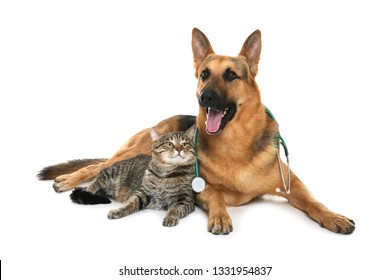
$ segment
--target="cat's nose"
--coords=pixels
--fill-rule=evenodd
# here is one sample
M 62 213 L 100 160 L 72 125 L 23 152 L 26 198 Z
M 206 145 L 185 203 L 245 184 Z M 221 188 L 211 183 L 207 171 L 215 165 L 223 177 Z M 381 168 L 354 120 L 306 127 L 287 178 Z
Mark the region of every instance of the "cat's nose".
M 179 154 L 182 150 L 182 147 L 175 147 L 175 148 L 178 152 Z

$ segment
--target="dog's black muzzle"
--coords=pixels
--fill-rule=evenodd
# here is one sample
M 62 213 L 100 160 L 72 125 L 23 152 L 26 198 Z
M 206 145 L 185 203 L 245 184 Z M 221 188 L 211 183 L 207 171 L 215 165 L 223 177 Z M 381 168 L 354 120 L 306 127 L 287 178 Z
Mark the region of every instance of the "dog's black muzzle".
M 199 103 L 201 107 L 206 108 L 208 107 L 216 109 L 217 105 L 219 102 L 218 100 L 220 99 L 218 94 L 212 89 L 204 89 L 201 93 L 199 99 Z
M 225 126 L 228 122 L 232 120 L 236 111 L 236 105 L 234 101 L 228 100 L 225 96 L 227 95 L 222 95 L 210 88 L 205 88 L 201 93 L 199 97 L 199 104 L 201 107 L 206 109 L 207 118 L 206 125 L 206 129 L 208 134 L 216 134 L 223 130 Z

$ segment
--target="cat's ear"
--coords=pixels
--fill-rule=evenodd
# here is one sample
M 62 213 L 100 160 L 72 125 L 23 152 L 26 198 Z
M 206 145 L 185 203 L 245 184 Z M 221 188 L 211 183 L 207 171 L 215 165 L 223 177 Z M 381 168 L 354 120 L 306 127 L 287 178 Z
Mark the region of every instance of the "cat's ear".
M 160 135 L 152 128 L 149 129 L 149 130 L 152 141 L 157 141 L 160 137 Z
M 196 123 L 193 125 L 185 132 L 187 136 L 191 138 L 192 139 L 193 139 L 196 132 L 197 127 Z

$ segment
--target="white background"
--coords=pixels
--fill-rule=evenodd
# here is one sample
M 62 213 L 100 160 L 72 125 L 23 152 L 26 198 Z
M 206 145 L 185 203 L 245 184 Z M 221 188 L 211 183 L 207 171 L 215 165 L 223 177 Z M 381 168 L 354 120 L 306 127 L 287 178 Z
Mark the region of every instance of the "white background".
M 388 250 L 387 202 L 388 186 L 387 165 L 389 69 L 388 8 L 383 1 L 285 1 L 67 1 L 0 1 L 0 112 L 1 136 L 0 255 L 4 279 L 161 279 L 157 277 L 118 276 L 122 267 L 167 268 L 201 268 L 211 271 L 204 277 L 177 277 L 173 279 L 219 279 L 211 274 L 213 266 L 273 266 L 273 271 L 265 279 L 367 279 L 382 279 L 388 276 L 386 254 Z M 352 235 L 345 236 L 329 232 L 283 201 L 262 199 L 242 207 L 228 209 L 234 224 L 234 232 L 227 236 L 215 236 L 207 232 L 207 215 L 198 209 L 174 228 L 166 228 L 161 225 L 165 212 L 146 211 L 115 221 L 106 219 L 107 211 L 119 205 L 81 206 L 71 203 L 67 193 L 58 194 L 53 191 L 51 182 L 37 182 L 35 175 L 44 166 L 75 158 L 110 157 L 131 135 L 174 114 L 197 114 L 196 87 L 191 49 L 191 29 L 198 26 L 208 37 L 218 54 L 237 55 L 245 39 L 256 29 L 261 29 L 263 44 L 258 80 L 263 101 L 275 114 L 290 150 L 292 168 L 305 182 L 316 198 L 331 208 L 355 220 L 357 228 Z M 258 276 L 230 276 L 222 279 L 258 279 Z

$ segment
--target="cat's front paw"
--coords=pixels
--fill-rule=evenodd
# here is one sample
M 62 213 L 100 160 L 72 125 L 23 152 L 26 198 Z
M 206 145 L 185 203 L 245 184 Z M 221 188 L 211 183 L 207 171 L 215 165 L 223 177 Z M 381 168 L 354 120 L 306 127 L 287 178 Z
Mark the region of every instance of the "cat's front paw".
M 164 218 L 163 222 L 163 226 L 170 227 L 176 226 L 178 224 L 179 220 L 179 218 L 175 216 L 168 216 Z
M 115 209 L 110 211 L 109 210 L 108 216 L 107 214 L 109 220 L 110 219 L 118 219 L 123 217 L 124 215 L 125 217 L 124 212 L 119 209 Z

